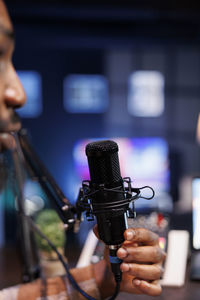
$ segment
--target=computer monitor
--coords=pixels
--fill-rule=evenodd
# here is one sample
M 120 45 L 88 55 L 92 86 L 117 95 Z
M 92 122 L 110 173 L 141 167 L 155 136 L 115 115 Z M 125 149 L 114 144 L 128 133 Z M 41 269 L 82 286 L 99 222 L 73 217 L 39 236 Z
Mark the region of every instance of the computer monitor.
M 193 248 L 196 250 L 200 250 L 200 177 L 195 177 L 193 178 L 192 179 L 192 213 L 193 229 L 192 240 Z
M 119 147 L 119 158 L 121 173 L 122 177 L 131 177 L 133 187 L 151 186 L 155 192 L 155 196 L 153 200 L 147 200 L 141 199 L 137 200 L 135 204 L 137 210 L 147 211 L 156 209 L 167 210 L 171 204 L 171 197 L 169 196 L 170 182 L 170 173 L 168 153 L 168 144 L 164 139 L 157 137 L 145 137 L 140 138 L 108 138 L 115 141 Z M 78 140 L 74 146 L 73 155 L 75 174 L 74 188 L 78 187 L 83 180 L 89 180 L 90 178 L 87 159 L 85 152 L 85 148 L 88 143 L 98 139 L 81 139 L 83 140 Z M 144 195 L 147 196 L 151 195 L 151 190 L 143 190 Z

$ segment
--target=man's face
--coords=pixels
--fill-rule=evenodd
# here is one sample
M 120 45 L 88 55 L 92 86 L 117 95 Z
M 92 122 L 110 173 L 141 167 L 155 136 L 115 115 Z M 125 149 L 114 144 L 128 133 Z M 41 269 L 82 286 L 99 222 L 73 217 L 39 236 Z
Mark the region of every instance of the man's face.
M 15 112 L 15 108 L 18 108 L 24 105 L 26 99 L 25 95 L 24 90 L 20 82 L 12 63 L 12 56 L 14 48 L 14 34 L 12 25 L 6 9 L 4 4 L 2 0 L 0 0 L 0 152 L 6 149 L 12 149 L 14 146 L 14 141 L 13 136 L 9 133 L 15 132 L 19 130 L 21 125 L 19 120 Z

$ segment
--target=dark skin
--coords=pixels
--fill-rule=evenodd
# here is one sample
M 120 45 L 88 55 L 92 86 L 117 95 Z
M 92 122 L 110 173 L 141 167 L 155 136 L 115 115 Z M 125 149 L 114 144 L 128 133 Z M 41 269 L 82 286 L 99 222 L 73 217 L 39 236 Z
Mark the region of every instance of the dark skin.
M 25 104 L 26 98 L 24 90 L 18 78 L 15 70 L 12 63 L 12 56 L 14 49 L 14 33 L 13 28 L 5 7 L 2 1 L 0 1 L 0 151 L 7 149 L 12 149 L 16 146 L 13 138 L 10 133 L 15 132 L 19 130 L 21 126 L 20 122 L 15 113 L 14 109 L 22 106 Z
M 162 274 L 162 263 L 165 258 L 165 253 L 160 249 L 157 235 L 150 231 L 142 228 L 130 228 L 124 232 L 125 241 L 119 249 L 117 253 L 118 257 L 122 259 L 121 269 L 123 273 L 121 285 L 121 291 L 135 294 L 160 295 L 162 289 L 159 283 L 159 280 Z M 12 134 L 20 129 L 21 125 L 20 121 L 15 113 L 15 109 L 24 105 L 26 100 L 25 92 L 18 78 L 12 63 L 12 56 L 14 49 L 14 31 L 4 3 L 0 0 L 0 152 L 6 149 L 15 150 L 15 141 Z M 102 298 L 106 298 L 113 293 L 115 285 L 114 280 L 107 262 L 107 253 L 105 259 L 93 266 L 94 275 L 101 294 Z M 73 269 L 72 272 L 76 280 L 79 281 L 80 272 L 87 272 L 87 267 L 80 269 Z M 98 229 L 94 228 L 95 233 L 98 235 Z

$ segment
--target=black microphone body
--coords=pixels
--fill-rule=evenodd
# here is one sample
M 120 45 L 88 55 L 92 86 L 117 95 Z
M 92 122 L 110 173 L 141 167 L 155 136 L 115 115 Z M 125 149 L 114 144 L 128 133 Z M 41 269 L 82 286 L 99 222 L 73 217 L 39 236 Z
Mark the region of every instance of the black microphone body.
M 96 217 L 97 221 L 99 236 L 102 241 L 109 246 L 110 252 L 110 261 L 113 273 L 115 274 L 116 281 L 121 281 L 121 276 L 120 265 L 121 261 L 116 254 L 118 249 L 124 240 L 123 234 L 127 227 L 126 212 L 127 207 L 121 204 L 125 198 L 125 193 L 123 181 L 120 171 L 118 152 L 118 145 L 113 141 L 107 140 L 105 141 L 100 141 L 89 143 L 86 147 L 86 154 L 88 158 L 89 170 L 91 179 L 90 184 L 93 212 Z
M 100 141 L 91 143 L 86 146 L 86 154 L 88 158 L 89 169 L 91 178 L 90 185 L 91 190 L 93 191 L 100 190 L 92 196 L 92 204 L 95 209 L 99 235 L 101 240 L 102 240 L 108 245 L 120 245 L 124 240 L 123 234 L 126 227 L 126 215 L 124 209 L 121 207 L 118 208 L 116 207 L 104 211 L 103 206 L 104 203 L 110 203 L 117 202 L 125 198 L 125 193 L 116 193 L 115 191 L 111 191 L 112 189 L 116 189 L 120 191 L 124 191 L 124 187 L 123 182 L 120 171 L 119 161 L 118 154 L 118 145 L 113 141 L 106 140 L 108 141 Z M 102 204 L 100 209 L 98 204 Z

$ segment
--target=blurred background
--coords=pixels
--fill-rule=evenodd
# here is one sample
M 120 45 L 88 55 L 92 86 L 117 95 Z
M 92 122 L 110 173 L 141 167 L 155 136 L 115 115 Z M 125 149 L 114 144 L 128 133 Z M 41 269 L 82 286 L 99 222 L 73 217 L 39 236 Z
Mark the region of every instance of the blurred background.
M 18 111 L 23 121 L 23 127 L 27 129 L 34 148 L 70 201 L 75 203 L 79 188 L 83 179 L 88 179 L 87 163 L 84 151 L 86 143 L 93 139 L 105 138 L 113 139 L 118 143 L 122 176 L 130 176 L 135 187 L 149 185 L 154 188 L 156 195 L 155 199 L 147 203 L 139 200 L 136 209 L 139 214 L 152 212 L 173 213 L 184 213 L 192 211 L 192 177 L 200 175 L 200 147 L 196 136 L 198 117 L 200 110 L 200 10 L 195 2 L 175 1 L 109 1 L 70 1 L 6 1 L 13 22 L 16 34 L 16 48 L 13 61 L 27 93 L 27 105 Z M 4 202 L 1 219 L 2 225 L 0 231 L 0 246 L 15 239 L 12 228 L 13 219 L 7 216 L 12 214 L 8 202 Z M 38 186 L 29 182 L 27 189 L 31 196 L 35 196 Z M 190 228 L 192 224 L 186 222 L 185 227 Z

